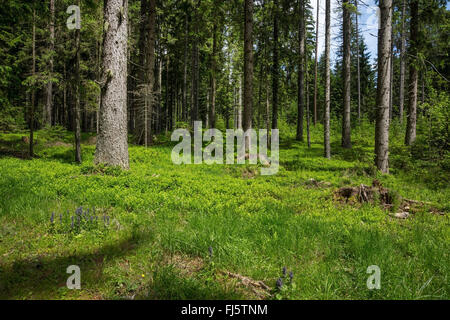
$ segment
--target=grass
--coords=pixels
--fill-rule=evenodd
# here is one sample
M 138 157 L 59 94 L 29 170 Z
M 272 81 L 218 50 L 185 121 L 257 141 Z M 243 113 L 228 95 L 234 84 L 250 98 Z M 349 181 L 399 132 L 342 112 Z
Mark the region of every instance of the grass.
M 256 165 L 173 165 L 170 159 L 172 144 L 163 136 L 157 145 L 147 148 L 130 145 L 130 171 L 93 166 L 94 145 L 86 143 L 82 147 L 83 165 L 73 164 L 72 134 L 59 129 L 37 132 L 36 160 L 25 160 L 7 155 L 0 158 L 0 298 L 15 299 L 195 299 L 258 299 L 251 289 L 226 276 L 227 271 L 266 283 L 275 294 L 275 284 L 284 266 L 293 271 L 295 285 L 281 298 L 290 299 L 449 299 L 449 202 L 448 171 L 413 161 L 402 146 L 400 134 L 392 131 L 392 175 L 379 175 L 373 168 L 373 129 L 367 125 L 353 133 L 354 150 L 342 150 L 339 145 L 338 123 L 335 123 L 332 160 L 322 159 L 322 135 L 320 126 L 313 128 L 311 149 L 293 139 L 295 132 L 289 128 L 281 128 L 280 172 L 274 176 L 261 176 Z M 368 204 L 356 207 L 333 202 L 333 191 L 340 187 L 371 183 L 374 178 L 406 198 L 431 202 L 447 215 L 441 216 L 424 211 L 403 220 L 392 219 L 380 206 Z M 71 229 L 71 217 L 79 206 L 94 209 L 100 220 Z M 66 289 L 66 268 L 73 263 L 81 268 L 81 290 Z M 381 290 L 368 290 L 366 270 L 372 264 L 381 268 Z M 21 140 L 22 133 L 0 135 L 0 145 L 18 148 L 27 148 Z M 315 187 L 308 184 L 309 179 L 326 182 L 326 186 Z M 102 215 L 110 216 L 110 225 L 103 224 Z M 56 213 L 55 223 L 49 222 L 52 211 Z M 213 247 L 213 257 L 209 258 L 208 247 Z M 91 135 L 83 135 L 84 142 L 88 142 Z

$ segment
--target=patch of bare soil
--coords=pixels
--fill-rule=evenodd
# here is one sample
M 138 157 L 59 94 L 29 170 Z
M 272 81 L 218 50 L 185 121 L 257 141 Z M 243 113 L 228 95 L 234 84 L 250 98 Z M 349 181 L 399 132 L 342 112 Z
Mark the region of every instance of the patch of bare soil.
M 406 199 L 397 194 L 395 191 L 383 187 L 379 181 L 375 179 L 372 183 L 372 187 L 362 184 L 356 187 L 344 187 L 335 191 L 333 197 L 335 202 L 355 206 L 365 203 L 369 203 L 382 206 L 383 209 L 392 211 L 394 208 L 396 213 L 390 215 L 399 219 L 404 219 L 408 218 L 410 214 L 413 214 L 419 211 L 427 210 L 429 212 L 435 214 L 443 215 L 445 214 L 430 204 L 432 203 Z
M 251 297 L 255 299 L 266 299 L 271 296 L 270 289 L 264 282 L 255 280 L 251 278 L 238 274 L 227 271 L 220 270 L 218 273 L 219 277 L 216 278 L 226 286 L 232 286 L 244 292 L 246 297 Z M 181 276 L 191 277 L 202 271 L 205 267 L 205 263 L 200 257 L 192 257 L 180 254 L 175 254 L 171 256 L 166 256 L 164 263 L 170 264 L 180 271 Z
M 181 275 L 186 276 L 192 276 L 200 271 L 204 268 L 204 263 L 202 259 L 198 257 L 191 257 L 184 255 L 179 254 L 175 254 L 171 256 L 168 256 L 165 262 L 171 264 L 180 271 Z
M 250 292 L 252 296 L 253 296 L 257 299 L 268 299 L 271 295 L 270 291 L 271 291 L 270 287 L 266 285 L 263 281 L 258 281 L 248 277 L 238 274 L 227 271 L 221 271 L 221 274 L 224 275 L 227 279 L 231 279 L 235 283 L 236 287 L 240 288 L 247 292 Z

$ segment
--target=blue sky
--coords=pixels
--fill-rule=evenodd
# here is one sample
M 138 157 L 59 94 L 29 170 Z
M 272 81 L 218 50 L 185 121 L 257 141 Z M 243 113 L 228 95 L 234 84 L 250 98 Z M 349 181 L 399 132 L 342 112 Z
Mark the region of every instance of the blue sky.
M 374 0 L 364 0 L 362 5 L 361 1 L 357 10 L 360 12 L 359 19 L 359 27 L 361 30 L 366 44 L 371 55 L 372 62 L 374 62 L 377 55 L 377 45 L 378 23 L 378 19 L 376 13 L 377 6 Z M 332 38 L 331 57 L 333 62 L 336 51 L 340 44 L 332 40 L 337 34 L 339 30 L 338 25 L 338 18 L 336 13 L 334 12 L 338 5 L 337 0 L 331 0 L 331 30 Z M 325 11 L 325 0 L 320 0 L 319 41 L 319 56 L 323 53 L 324 49 Z M 310 4 L 312 7 L 314 16 L 316 16 L 317 9 L 317 0 L 310 0 Z M 450 10 L 450 1 L 447 1 L 447 10 Z
M 359 21 L 359 27 L 361 30 L 366 44 L 371 55 L 372 61 L 376 58 L 377 52 L 377 45 L 378 21 L 376 13 L 376 8 L 379 7 L 375 4 L 375 0 L 365 0 L 364 2 L 367 6 L 360 4 L 357 10 L 360 12 Z M 331 0 L 331 37 L 332 41 L 331 48 L 331 55 L 332 61 L 340 44 L 333 40 L 337 35 L 339 31 L 338 23 L 339 23 L 337 15 L 335 11 L 338 6 L 337 0 Z M 319 31 L 319 56 L 323 53 L 324 49 L 325 23 L 325 0 L 320 0 Z M 316 16 L 317 8 L 317 0 L 311 0 L 310 4 L 313 9 L 314 16 Z

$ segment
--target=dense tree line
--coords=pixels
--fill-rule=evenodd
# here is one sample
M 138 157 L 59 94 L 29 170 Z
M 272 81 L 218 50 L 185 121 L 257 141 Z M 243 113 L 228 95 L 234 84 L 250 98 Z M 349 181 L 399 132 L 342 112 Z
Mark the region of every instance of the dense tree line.
M 324 157 L 331 158 L 331 121 L 342 122 L 341 146 L 352 149 L 351 131 L 363 121 L 372 121 L 375 128 L 375 165 L 383 172 L 389 172 L 389 127 L 395 122 L 404 126 L 405 145 L 414 145 L 418 136 L 417 123 L 425 120 L 431 128 L 427 138 L 430 146 L 440 151 L 448 148 L 448 100 L 449 78 L 448 39 L 449 13 L 444 0 L 379 0 L 381 23 L 379 27 L 377 65 L 373 65 L 363 36 L 360 9 L 368 4 L 362 1 L 350 0 L 337 1 L 340 35 L 334 40 L 331 34 L 331 0 L 317 1 L 317 12 L 312 12 L 311 0 L 142 0 L 70 1 L 66 0 L 26 1 L 2 1 L 0 17 L 0 130 L 30 129 L 30 155 L 33 155 L 33 129 L 61 125 L 74 132 L 76 161 L 81 162 L 80 132 L 98 132 L 96 162 L 128 167 L 128 134 L 132 134 L 134 143 L 150 146 L 156 136 L 182 126 L 191 127 L 194 121 L 202 121 L 204 126 L 223 128 L 279 128 L 281 121 L 297 127 L 296 139 L 311 144 L 309 130 L 311 125 L 323 124 Z M 81 8 L 81 29 L 69 30 L 66 25 L 68 6 L 76 4 Z M 325 40 L 325 53 L 318 52 L 318 41 L 322 35 Z M 319 22 L 317 17 L 324 8 L 326 22 Z M 339 46 L 334 58 L 331 53 L 331 45 Z

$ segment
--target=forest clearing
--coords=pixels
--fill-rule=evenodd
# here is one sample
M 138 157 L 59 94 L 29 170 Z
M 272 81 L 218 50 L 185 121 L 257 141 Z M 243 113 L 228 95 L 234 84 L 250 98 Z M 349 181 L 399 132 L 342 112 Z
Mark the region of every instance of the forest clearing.
M 450 300 L 450 149 L 449 118 L 450 114 L 449 3 L 443 0 L 87 0 L 10 1 L 1 2 L 0 20 L 0 299 L 21 300 Z

